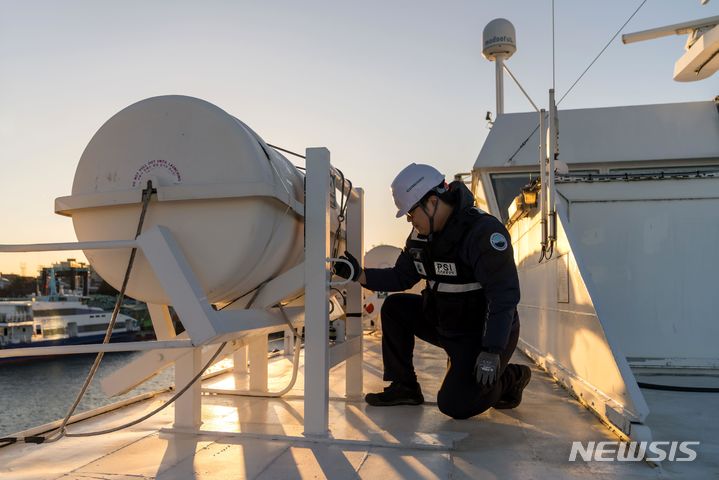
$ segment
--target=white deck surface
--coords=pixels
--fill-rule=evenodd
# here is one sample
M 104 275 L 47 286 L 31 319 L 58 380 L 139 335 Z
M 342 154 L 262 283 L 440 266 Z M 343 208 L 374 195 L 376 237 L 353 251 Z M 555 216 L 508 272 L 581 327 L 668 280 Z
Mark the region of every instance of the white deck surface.
M 682 408 L 706 410 L 688 423 L 672 420 L 671 409 L 658 409 L 657 418 L 661 439 L 669 439 L 675 431 L 670 422 L 680 424 L 676 440 L 689 440 L 702 425 L 701 438 L 715 443 L 703 442 L 697 462 L 665 464 L 662 470 L 642 463 L 567 462 L 572 441 L 616 440 L 593 416 L 547 376 L 533 365 L 533 377 L 519 409 L 499 411 L 492 410 L 470 420 L 456 421 L 441 414 L 434 403 L 446 364 L 444 352 L 420 341 L 415 351 L 415 362 L 427 403 L 418 407 L 370 407 L 363 402 L 347 402 L 341 399 L 343 392 L 343 366 L 333 369 L 331 381 L 330 429 L 337 439 L 379 439 L 383 442 L 400 442 L 407 445 L 393 448 L 351 443 L 321 443 L 253 438 L 252 434 L 299 435 L 302 430 L 303 403 L 301 399 L 303 380 L 301 374 L 293 391 L 282 400 L 219 395 L 203 396 L 203 431 L 244 432 L 246 436 L 201 435 L 160 432 L 172 425 L 173 407 L 130 429 L 106 436 L 87 438 L 66 438 L 53 444 L 35 445 L 18 444 L 0 449 L 0 478 L 4 480 L 43 479 L 200 479 L 365 478 L 386 480 L 396 478 L 489 479 L 638 478 L 719 478 L 716 407 L 718 395 L 697 394 Z M 69 431 L 91 431 L 126 422 L 159 405 L 169 394 L 165 394 L 74 424 Z M 379 338 L 366 336 L 365 392 L 380 390 L 383 385 Z M 458 439 L 453 448 L 423 449 L 409 445 L 416 434 L 437 434 L 441 440 Z M 282 356 L 271 361 L 271 389 L 283 388 L 291 372 L 290 362 Z M 248 383 L 245 375 L 226 374 L 206 381 L 203 386 L 229 387 Z M 684 395 L 664 392 L 649 395 L 650 409 L 668 395 Z M 527 359 L 517 351 L 514 361 L 528 363 Z

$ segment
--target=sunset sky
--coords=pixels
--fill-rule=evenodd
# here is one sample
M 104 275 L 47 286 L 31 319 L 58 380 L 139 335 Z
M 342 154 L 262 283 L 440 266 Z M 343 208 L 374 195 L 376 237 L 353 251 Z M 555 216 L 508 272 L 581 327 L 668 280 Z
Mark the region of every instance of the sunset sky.
M 181 94 L 207 99 L 247 123 L 268 142 L 299 152 L 310 146 L 327 146 L 334 164 L 366 191 L 365 245 L 403 244 L 409 224 L 395 218 L 389 187 L 394 175 L 410 162 L 435 164 L 447 177 L 470 170 L 488 132 L 484 116 L 495 108 L 494 65 L 481 57 L 481 37 L 484 24 L 497 17 L 507 18 L 516 26 L 518 51 L 507 63 L 537 103 L 546 106 L 547 91 L 552 85 L 551 0 L 473 1 L 203 1 L 0 1 L 0 181 L 1 203 L 0 244 L 75 241 L 71 220 L 53 214 L 54 198 L 69 195 L 77 163 L 92 134 L 112 115 L 133 102 L 156 95 Z M 565 109 L 605 106 L 709 100 L 719 93 L 716 79 L 683 85 L 672 80 L 673 64 L 682 53 L 685 37 L 675 36 L 624 46 L 618 37 L 560 107 Z M 586 1 L 556 0 L 556 89 L 560 97 L 641 2 L 637 0 Z M 719 14 L 719 0 L 701 8 L 699 0 L 649 0 L 625 29 L 625 33 Z M 0 272 L 34 274 L 38 266 L 79 254 L 0 254 Z M 507 77 L 506 112 L 528 111 L 531 107 Z

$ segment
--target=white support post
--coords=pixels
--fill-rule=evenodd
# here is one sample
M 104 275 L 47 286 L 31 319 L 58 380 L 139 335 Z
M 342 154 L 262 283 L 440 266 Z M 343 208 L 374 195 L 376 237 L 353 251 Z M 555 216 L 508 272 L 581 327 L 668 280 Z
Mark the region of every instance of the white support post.
M 356 400 L 362 397 L 363 389 L 363 336 L 362 321 L 363 295 L 361 286 L 357 281 L 347 285 L 347 310 L 346 333 L 348 342 L 355 338 L 359 338 L 359 353 L 347 359 L 346 364 L 346 395 L 348 399 Z M 347 250 L 363 263 L 363 254 L 364 250 L 363 239 L 363 221 L 364 193 L 362 189 L 355 188 L 356 196 L 350 194 L 347 217 Z
M 197 380 L 175 403 L 175 415 L 174 428 L 198 429 L 201 425 L 201 381 Z M 175 388 L 179 390 L 189 383 L 192 379 L 202 368 L 202 347 L 197 347 L 192 349 L 191 354 L 185 355 L 178 359 L 175 364 Z
M 176 338 L 176 333 L 169 310 L 168 306 L 148 303 L 147 306 L 152 322 L 155 335 L 158 340 L 168 340 Z
M 284 355 L 291 356 L 294 354 L 295 340 L 296 342 L 295 336 L 293 330 L 289 329 L 285 329 L 284 336 L 283 349 Z
M 254 391 L 265 392 L 268 388 L 268 336 L 264 334 L 255 337 L 249 342 L 248 347 L 250 370 L 250 389 Z
M 495 58 L 496 92 L 496 117 L 504 113 L 504 99 L 503 78 L 504 56 L 499 54 Z
M 335 333 L 335 343 L 337 344 L 345 342 L 347 338 L 346 323 L 344 318 L 339 318 L 332 320 L 331 324 L 334 329 Z
M 248 373 L 248 346 L 244 346 L 236 350 L 233 354 L 233 369 L 234 373 Z
M 329 293 L 327 261 L 329 254 L 329 190 L 330 152 L 325 148 L 307 148 L 306 153 L 305 244 L 305 386 L 304 413 L 304 435 L 309 436 L 328 436 L 329 408 L 329 360 L 328 327 L 329 311 L 327 299 Z
M 217 335 L 212 319 L 217 316 L 207 301 L 207 298 L 183 253 L 181 248 L 168 228 L 158 225 L 145 232 L 138 237 L 137 242 L 162 286 L 172 301 L 173 307 L 177 312 L 186 329 L 194 345 L 199 345 Z

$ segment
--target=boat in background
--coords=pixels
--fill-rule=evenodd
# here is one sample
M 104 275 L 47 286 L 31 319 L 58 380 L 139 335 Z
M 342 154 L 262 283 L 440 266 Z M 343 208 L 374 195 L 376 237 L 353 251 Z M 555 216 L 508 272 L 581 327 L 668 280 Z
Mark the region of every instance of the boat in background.
M 34 297 L 28 300 L 0 301 L 0 349 L 58 346 L 65 345 L 93 344 L 102 343 L 113 314 L 100 308 L 87 305 L 91 297 L 73 292 L 66 294 L 62 287 L 57 291 L 54 273 L 51 268 L 49 295 Z M 140 333 L 140 324 L 138 320 L 119 312 L 110 340 L 112 343 L 137 340 Z M 24 355 L 20 356 L 0 359 L 0 363 L 31 360 L 38 357 Z
M 32 301 L 21 300 L 16 301 L 0 301 L 0 348 L 7 348 L 19 344 L 24 344 L 30 342 L 33 335 L 34 327 L 32 305 Z

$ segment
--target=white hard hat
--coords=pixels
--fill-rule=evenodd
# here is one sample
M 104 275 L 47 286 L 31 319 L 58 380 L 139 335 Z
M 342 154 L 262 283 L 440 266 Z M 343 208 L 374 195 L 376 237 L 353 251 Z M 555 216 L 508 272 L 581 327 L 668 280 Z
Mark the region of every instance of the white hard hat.
M 395 204 L 398 209 L 396 217 L 399 218 L 405 215 L 429 192 L 444 182 L 444 175 L 432 166 L 412 163 L 406 167 L 396 176 L 391 185 L 392 194 Z

